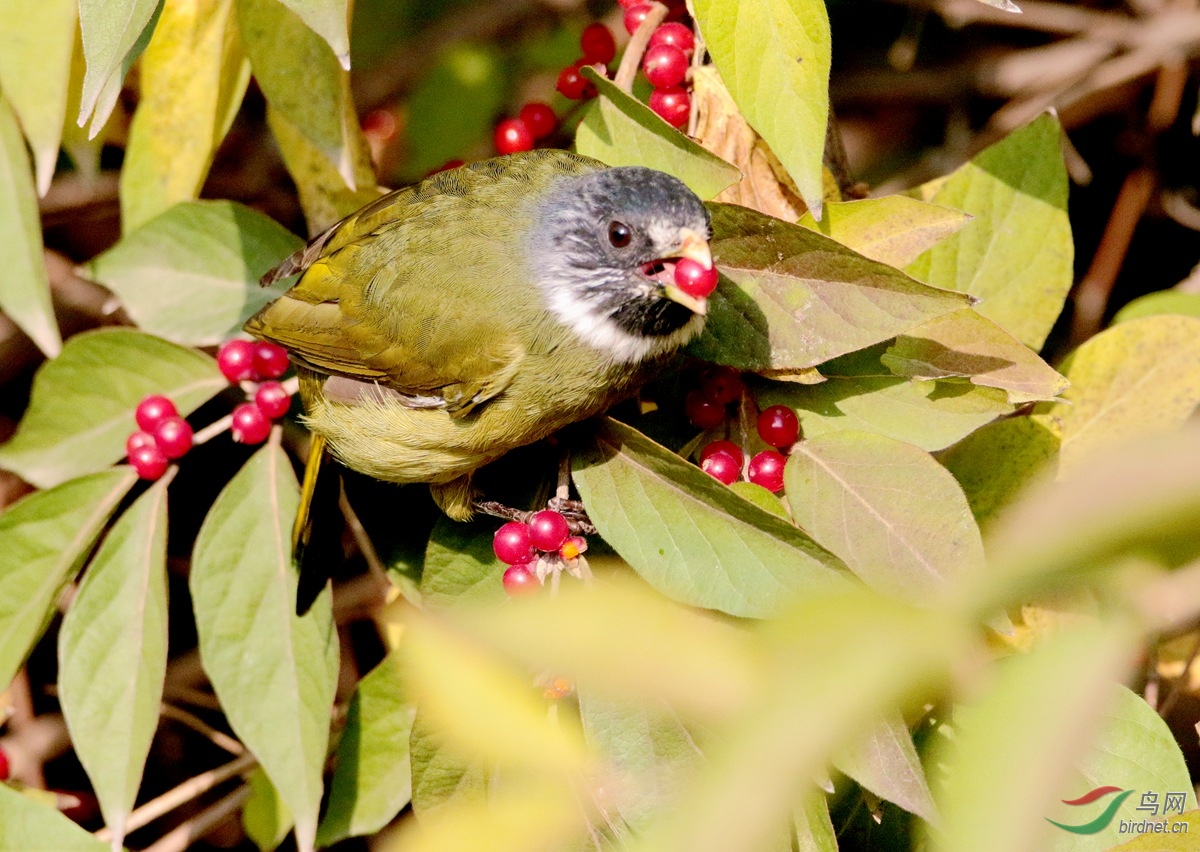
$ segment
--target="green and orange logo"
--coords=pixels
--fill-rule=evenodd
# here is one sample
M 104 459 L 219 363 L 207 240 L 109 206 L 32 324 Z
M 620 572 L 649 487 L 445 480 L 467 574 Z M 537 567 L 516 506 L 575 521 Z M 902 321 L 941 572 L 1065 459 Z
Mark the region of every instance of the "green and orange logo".
M 1120 806 L 1134 791 L 1127 790 L 1114 786 L 1102 786 L 1094 789 L 1079 798 L 1071 800 L 1062 800 L 1064 804 L 1071 806 L 1080 806 L 1089 804 L 1114 793 L 1119 794 L 1111 801 L 1100 815 L 1088 822 L 1075 825 L 1061 823 L 1046 818 L 1052 824 L 1066 831 L 1083 835 L 1095 834 L 1106 829 L 1115 816 Z

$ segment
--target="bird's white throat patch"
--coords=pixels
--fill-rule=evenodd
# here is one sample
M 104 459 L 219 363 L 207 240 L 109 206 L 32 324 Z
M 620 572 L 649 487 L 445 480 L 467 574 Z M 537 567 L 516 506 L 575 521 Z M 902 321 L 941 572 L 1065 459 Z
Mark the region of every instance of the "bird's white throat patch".
M 552 285 L 544 288 L 551 312 L 587 345 L 608 354 L 618 363 L 635 363 L 677 350 L 702 331 L 705 317 L 698 315 L 693 316 L 688 323 L 669 335 L 656 336 L 631 334 L 618 326 L 598 299 L 593 299 L 570 288 Z M 647 279 L 645 289 L 647 296 L 658 288 Z

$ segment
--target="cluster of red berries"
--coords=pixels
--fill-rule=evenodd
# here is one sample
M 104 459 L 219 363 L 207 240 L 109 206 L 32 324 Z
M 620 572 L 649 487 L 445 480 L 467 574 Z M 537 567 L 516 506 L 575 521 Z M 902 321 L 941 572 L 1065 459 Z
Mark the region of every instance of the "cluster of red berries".
M 687 124 L 691 108 L 691 99 L 685 85 L 690 58 L 696 46 L 692 29 L 678 21 L 668 21 L 657 28 L 652 35 L 643 58 L 643 72 L 653 88 L 648 104 L 654 112 L 674 127 L 680 128 Z M 621 7 L 625 8 L 624 23 L 631 36 L 654 8 L 641 0 L 620 0 Z M 682 4 L 669 4 L 669 17 L 680 16 Z
M 503 585 L 509 596 L 520 596 L 539 589 L 546 574 L 556 566 L 571 565 L 587 548 L 585 538 L 571 535 L 567 520 L 558 512 L 548 509 L 533 514 L 528 523 L 513 521 L 504 524 L 494 533 L 493 548 L 496 556 L 509 567 L 503 575 Z
M 556 86 L 560 94 L 571 100 L 584 100 L 596 96 L 596 89 L 581 73 L 581 68 L 586 65 L 598 65 L 607 66 L 616 56 L 616 43 L 612 32 L 602 23 L 594 22 L 585 27 L 580 37 L 581 57 L 560 72 Z
M 745 467 L 746 479 L 776 493 L 782 490 L 786 457 L 783 452 L 799 438 L 799 420 L 794 411 L 787 406 L 775 405 L 762 411 L 757 418 L 757 432 L 763 442 L 776 449 L 764 450 L 754 455 Z M 714 429 L 725 420 L 727 404 L 739 400 L 745 389 L 739 372 L 727 367 L 716 367 L 708 374 L 700 389 L 690 392 L 685 399 L 685 413 L 692 424 L 704 430 Z M 738 445 L 728 440 L 718 440 L 707 444 L 698 456 L 701 468 L 723 484 L 731 484 L 741 478 L 746 457 Z
M 553 110 L 549 105 L 539 102 L 529 102 L 522 107 L 517 118 L 509 118 L 502 121 L 497 125 L 494 136 L 494 144 L 497 151 L 503 155 L 532 150 L 537 142 L 551 135 L 557 127 L 557 118 Z
M 233 439 L 238 443 L 255 444 L 262 443 L 269 435 L 272 422 L 284 416 L 290 408 L 291 395 L 278 380 L 290 366 L 287 351 L 276 344 L 264 341 L 252 342 L 235 338 L 223 344 L 218 351 L 217 362 L 222 374 L 232 383 L 252 382 L 258 384 L 253 390 L 253 399 L 234 408 L 230 427 Z
M 129 436 L 126 443 L 126 452 L 130 463 L 142 479 L 157 480 L 166 472 L 169 462 L 185 455 L 193 446 L 193 431 L 189 424 L 180 416 L 172 400 L 163 395 L 149 395 L 140 402 L 135 411 L 135 419 L 138 429 Z

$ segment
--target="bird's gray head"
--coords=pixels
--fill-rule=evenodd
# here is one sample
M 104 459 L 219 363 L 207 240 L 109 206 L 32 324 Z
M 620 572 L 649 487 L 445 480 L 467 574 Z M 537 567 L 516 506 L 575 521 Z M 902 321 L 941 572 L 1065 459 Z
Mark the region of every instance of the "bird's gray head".
M 702 330 L 706 302 L 683 294 L 673 283 L 674 262 L 687 255 L 711 267 L 708 245 L 710 217 L 702 202 L 677 178 L 642 167 L 618 167 L 560 179 L 539 202 L 529 250 L 534 275 L 552 313 L 590 346 L 609 353 L 617 362 L 635 362 L 676 350 Z

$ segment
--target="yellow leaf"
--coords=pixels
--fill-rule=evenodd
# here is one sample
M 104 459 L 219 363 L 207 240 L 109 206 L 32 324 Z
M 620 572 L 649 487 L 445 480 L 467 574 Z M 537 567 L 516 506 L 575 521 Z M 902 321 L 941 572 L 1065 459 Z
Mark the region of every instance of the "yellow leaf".
M 133 120 L 120 186 L 123 228 L 127 233 L 180 201 L 197 199 L 216 151 L 240 105 L 251 73 L 233 22 L 233 0 L 167 0 L 153 37 L 142 58 L 142 99 Z

